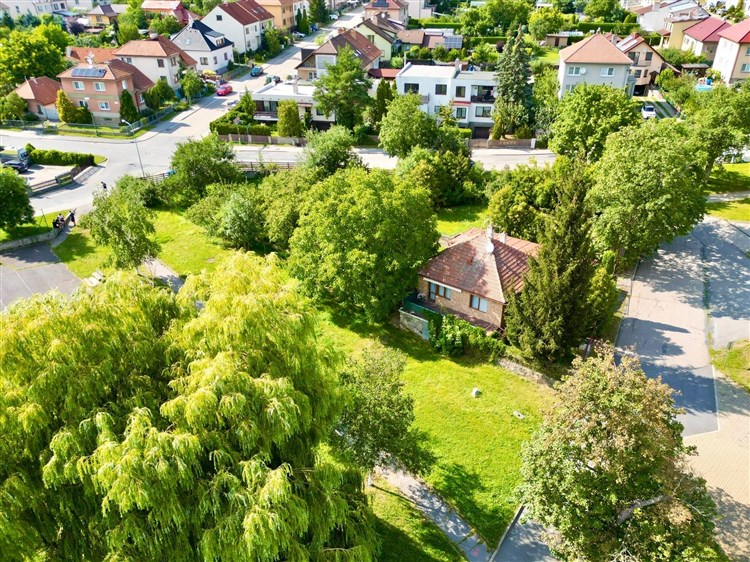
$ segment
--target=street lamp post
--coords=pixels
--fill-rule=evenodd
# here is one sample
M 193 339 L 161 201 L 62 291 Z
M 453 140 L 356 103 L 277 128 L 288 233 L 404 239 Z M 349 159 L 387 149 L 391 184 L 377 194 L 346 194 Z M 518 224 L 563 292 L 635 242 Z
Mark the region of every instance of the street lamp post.
M 140 166 L 142 174 L 142 177 L 146 177 L 138 145 L 137 141 L 137 137 L 134 137 L 134 142 L 136 149 Z M 121 119 L 121 121 L 130 127 L 132 127 L 132 124 L 126 120 L 125 119 Z

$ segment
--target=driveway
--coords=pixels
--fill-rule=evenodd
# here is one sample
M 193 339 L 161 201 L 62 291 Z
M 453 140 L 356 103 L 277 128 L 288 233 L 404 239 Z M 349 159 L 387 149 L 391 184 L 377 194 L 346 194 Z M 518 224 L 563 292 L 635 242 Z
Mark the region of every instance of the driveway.
M 4 310 L 11 303 L 21 298 L 27 298 L 38 293 L 43 293 L 55 288 L 69 295 L 80 284 L 80 280 L 62 263 L 52 251 L 48 243 L 36 245 L 0 254 L 0 310 Z

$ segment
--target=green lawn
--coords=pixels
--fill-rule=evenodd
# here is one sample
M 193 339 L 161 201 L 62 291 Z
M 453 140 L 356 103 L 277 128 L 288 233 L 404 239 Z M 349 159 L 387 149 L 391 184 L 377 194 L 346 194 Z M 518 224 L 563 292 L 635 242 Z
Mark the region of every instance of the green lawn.
M 437 227 L 440 233 L 446 235 L 451 235 L 463 232 L 468 229 L 474 226 L 483 227 L 488 217 L 488 211 L 486 206 L 482 204 L 471 204 L 452 208 L 446 208 L 440 209 L 437 213 L 438 222 Z
M 729 220 L 750 222 L 750 198 L 746 198 L 740 200 L 728 202 L 721 202 L 707 203 L 706 207 L 708 214 Z
M 14 228 L 6 230 L 0 229 L 0 243 L 19 239 L 43 233 L 52 230 L 52 222 L 58 213 L 55 212 L 42 216 L 35 217 L 34 222 L 18 226 Z
M 174 212 L 168 211 L 157 211 L 155 220 L 156 238 L 161 245 L 161 251 L 158 258 L 182 276 L 199 272 L 203 269 L 210 271 L 215 268 L 215 262 L 229 252 L 210 238 L 203 229 Z M 80 278 L 89 277 L 97 268 L 105 273 L 112 270 L 103 266 L 109 255 L 108 249 L 96 245 L 86 229 L 76 228 L 63 243 L 54 250 L 62 261 Z
M 552 65 L 556 65 L 559 64 L 559 50 L 550 48 L 547 48 L 542 56 L 538 56 L 533 60 L 538 60 L 546 62 Z
M 739 163 L 737 164 L 725 164 L 721 167 L 715 168 L 708 183 L 709 191 L 713 193 L 723 193 L 741 191 L 750 191 L 750 163 Z
M 375 486 L 368 489 L 376 519 L 376 530 L 381 540 L 381 553 L 378 558 L 379 562 L 460 562 L 465 560 L 455 547 L 439 528 L 421 514 L 411 501 L 404 498 L 382 479 L 375 479 Z
M 731 349 L 716 350 L 712 350 L 712 362 L 717 369 L 731 378 L 750 392 L 750 339 L 742 342 L 735 342 Z
M 437 458 L 435 468 L 424 477 L 493 547 L 513 517 L 518 503 L 513 493 L 520 481 L 520 448 L 540 422 L 540 410 L 550 396 L 549 389 L 521 378 L 493 365 L 464 359 L 451 359 L 435 353 L 428 344 L 413 334 L 388 326 L 368 326 L 341 319 L 326 312 L 322 316 L 322 336 L 348 353 L 355 352 L 374 339 L 407 354 L 407 365 L 404 375 L 407 390 L 415 400 L 416 425 L 428 435 L 428 445 Z M 475 386 L 483 392 L 480 398 L 472 399 L 470 393 Z M 526 418 L 521 420 L 512 415 L 515 410 L 521 412 Z

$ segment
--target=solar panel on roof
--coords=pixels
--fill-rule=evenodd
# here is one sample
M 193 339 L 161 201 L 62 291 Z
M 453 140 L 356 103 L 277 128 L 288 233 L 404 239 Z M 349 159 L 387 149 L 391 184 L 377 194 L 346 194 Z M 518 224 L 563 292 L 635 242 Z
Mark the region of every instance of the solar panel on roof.
M 106 69 L 94 68 L 74 68 L 72 71 L 72 77 L 82 77 L 99 78 L 104 77 L 106 73 Z
M 446 35 L 443 37 L 444 41 L 444 46 L 447 50 L 456 49 L 461 49 L 463 37 L 459 35 Z

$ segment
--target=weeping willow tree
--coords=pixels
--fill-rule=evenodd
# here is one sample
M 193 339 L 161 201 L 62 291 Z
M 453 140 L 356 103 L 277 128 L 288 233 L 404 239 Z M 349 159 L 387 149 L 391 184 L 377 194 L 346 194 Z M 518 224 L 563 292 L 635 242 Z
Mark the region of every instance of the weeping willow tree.
M 0 313 L 0 523 L 0 551 L 6 561 L 37 559 L 128 561 L 132 560 L 215 561 L 335 560 L 356 562 L 374 559 L 376 543 L 360 473 L 329 455 L 328 437 L 340 413 L 336 382 L 337 355 L 316 341 L 314 317 L 273 262 L 235 254 L 212 275 L 190 278 L 177 297 L 121 272 L 94 292 L 80 292 L 70 299 L 57 294 L 40 295 Z

